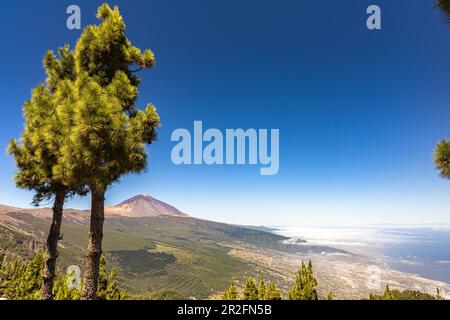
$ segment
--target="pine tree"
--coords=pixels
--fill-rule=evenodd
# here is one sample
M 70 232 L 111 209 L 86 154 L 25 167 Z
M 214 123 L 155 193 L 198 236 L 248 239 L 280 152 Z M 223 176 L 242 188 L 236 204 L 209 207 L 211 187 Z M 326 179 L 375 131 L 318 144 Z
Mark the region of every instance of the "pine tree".
M 103 300 L 122 300 L 126 299 L 127 295 L 126 293 L 121 291 L 118 287 L 116 279 L 117 275 L 117 269 L 113 268 L 109 275 L 107 271 L 107 263 L 106 259 L 103 255 L 101 258 L 100 265 L 99 278 L 97 295 L 98 299 Z
M 384 294 L 383 300 L 394 300 L 393 294 L 392 293 L 389 287 L 390 286 L 386 286 L 386 288 Z
M 264 300 L 265 295 L 266 291 L 266 285 L 263 277 L 259 281 L 257 292 L 258 292 L 258 300 Z
M 246 282 L 243 295 L 244 300 L 258 300 L 258 289 L 252 277 L 249 277 Z
M 397 289 L 392 290 L 387 285 L 383 295 L 370 294 L 369 300 L 417 300 L 439 300 L 439 298 L 433 295 L 415 290 L 407 290 L 401 291 Z
M 38 299 L 41 291 L 41 275 L 44 268 L 44 257 L 43 253 L 37 253 L 31 260 L 27 261 L 16 258 L 11 261 L 3 262 L 0 268 L 0 287 L 2 292 L 1 296 L 11 300 L 33 300 Z M 106 260 L 102 255 L 99 281 L 97 294 L 100 300 L 123 300 L 128 297 L 127 293 L 120 290 L 116 280 L 117 271 L 114 267 L 108 275 Z M 72 274 L 56 274 L 53 289 L 53 296 L 55 300 L 79 300 L 81 297 L 81 289 L 69 286 Z
M 79 300 L 81 296 L 81 290 L 72 286 L 68 285 L 72 279 L 73 274 L 67 273 L 69 274 L 60 274 L 56 276 L 53 291 L 54 300 Z
M 436 0 L 436 3 L 438 7 L 442 10 L 445 15 L 445 20 L 448 22 L 450 22 L 450 0 Z
M 7 299 L 14 300 L 35 300 L 39 298 L 39 296 L 41 285 L 41 274 L 44 267 L 44 258 L 42 254 L 37 254 L 32 260 L 27 262 L 17 259 L 3 264 L 0 270 L 0 287 L 3 287 L 4 295 Z
M 450 179 L 450 140 L 444 140 L 446 139 L 442 140 L 437 144 L 434 152 L 433 159 L 436 165 L 436 169 L 440 170 L 440 175 L 441 177 L 446 179 Z
M 288 300 L 318 300 L 316 288 L 318 284 L 313 272 L 312 263 L 310 259 L 307 267 L 302 260 L 301 266 L 298 272 L 293 288 L 289 291 L 288 296 Z
M 76 194 L 83 195 L 87 192 L 82 185 L 69 186 L 54 176 L 53 169 L 60 156 L 62 140 L 61 129 L 61 123 L 56 115 L 56 108 L 54 96 L 58 84 L 65 80 L 73 80 L 75 76 L 73 55 L 68 46 L 58 49 L 59 59 L 49 50 L 44 59 L 44 65 L 47 76 L 46 81 L 33 90 L 31 99 L 25 103 L 23 111 L 25 120 L 24 130 L 22 134 L 20 144 L 16 141 L 11 141 L 9 147 L 9 153 L 14 156 L 18 169 L 15 178 L 17 186 L 24 189 L 33 190 L 35 194 L 33 204 L 37 206 L 44 200 L 54 199 L 52 221 L 46 244 L 45 267 L 42 279 L 42 290 L 41 295 L 42 299 L 51 299 L 53 284 L 55 276 L 56 261 L 58 256 L 58 244 L 63 212 L 63 206 L 66 199 Z
M 369 300 L 395 300 L 395 298 L 393 292 L 390 290 L 389 286 L 386 286 L 385 290 L 383 294 L 384 295 L 378 295 L 370 294 Z
M 238 292 L 236 287 L 234 281 L 232 281 L 229 288 L 225 290 L 225 291 L 222 296 L 222 300 L 238 300 Z
M 277 288 L 275 283 L 273 282 L 271 282 L 267 287 L 264 295 L 264 299 L 262 300 L 280 300 L 282 299 L 280 291 Z
M 156 130 L 159 125 L 159 118 L 153 105 L 148 105 L 144 111 L 135 108 L 140 80 L 134 73 L 142 69 L 153 67 L 154 57 L 150 50 L 143 51 L 131 45 L 125 34 L 125 25 L 117 7 L 112 9 L 106 3 L 98 9 L 97 17 L 101 20 L 100 24 L 86 27 L 77 43 L 74 54 L 76 77 L 73 81 L 63 81 L 58 84 L 56 93 L 57 115 L 62 122 L 64 141 L 61 149 L 63 154 L 54 169 L 55 176 L 70 185 L 88 185 L 91 195 L 91 215 L 89 241 L 87 252 L 86 269 L 83 284 L 82 299 L 96 299 L 102 249 L 105 192 L 108 188 L 123 176 L 130 173 L 140 173 L 147 168 L 147 156 L 145 144 L 151 144 L 156 138 Z M 131 66 L 136 66 L 137 70 L 131 70 Z

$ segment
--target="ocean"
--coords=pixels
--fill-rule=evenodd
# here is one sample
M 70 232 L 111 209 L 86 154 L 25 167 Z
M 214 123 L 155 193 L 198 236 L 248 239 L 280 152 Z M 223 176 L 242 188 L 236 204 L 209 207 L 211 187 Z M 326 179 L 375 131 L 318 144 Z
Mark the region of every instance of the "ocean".
M 416 274 L 431 279 L 450 283 L 450 225 L 442 226 L 374 226 L 352 227 L 274 227 L 276 233 L 293 238 L 303 239 L 308 243 L 328 246 L 342 249 L 352 252 L 376 255 L 391 269 Z

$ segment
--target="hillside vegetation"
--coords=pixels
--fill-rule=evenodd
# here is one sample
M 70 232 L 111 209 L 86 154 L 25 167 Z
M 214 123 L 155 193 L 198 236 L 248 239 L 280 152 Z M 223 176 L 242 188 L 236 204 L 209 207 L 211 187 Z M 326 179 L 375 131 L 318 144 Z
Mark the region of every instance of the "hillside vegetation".
M 252 264 L 229 255 L 230 248 L 236 243 L 241 242 L 263 247 L 293 250 L 290 246 L 282 244 L 284 237 L 261 231 L 191 218 L 182 218 L 167 216 L 148 218 L 133 218 L 110 216 L 105 222 L 104 255 L 112 267 L 116 267 L 118 271 L 117 277 L 122 288 L 131 294 L 149 294 L 164 290 L 176 290 L 183 296 L 190 297 L 205 298 L 226 287 L 231 278 L 244 279 L 246 274 L 258 273 L 262 276 L 269 276 Z M 35 252 L 43 248 L 43 243 L 50 221 L 48 217 L 24 212 L 3 213 L 3 222 L 0 221 L 0 256 L 31 258 Z M 58 268 L 61 272 L 70 265 L 78 265 L 83 269 L 88 230 L 88 214 L 83 212 L 68 213 L 62 227 L 63 238 L 60 242 Z

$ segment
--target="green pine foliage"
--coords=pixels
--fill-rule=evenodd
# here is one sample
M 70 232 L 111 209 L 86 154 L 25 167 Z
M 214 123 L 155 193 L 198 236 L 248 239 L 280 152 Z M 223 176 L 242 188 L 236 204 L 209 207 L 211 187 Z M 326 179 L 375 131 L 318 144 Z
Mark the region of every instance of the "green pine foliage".
M 31 261 L 25 262 L 18 259 L 3 263 L 0 269 L 0 286 L 3 297 L 12 300 L 34 300 L 39 299 L 41 284 L 41 274 L 44 267 L 44 259 L 42 254 L 37 254 Z
M 249 277 L 246 282 L 243 294 L 243 299 L 246 300 L 258 300 L 258 289 L 252 277 Z
M 103 88 L 86 73 L 81 73 L 75 82 L 65 82 L 56 94 L 60 108 L 56 111 L 64 123 L 66 141 L 62 147 L 63 153 L 54 169 L 55 175 L 69 184 L 73 185 L 84 183 L 94 190 L 106 190 L 108 186 L 125 174 L 133 172 L 138 173 L 146 168 L 147 156 L 144 143 L 148 123 L 155 126 L 159 125 L 159 119 L 153 106 L 149 106 L 145 111 L 136 111 L 136 117 L 130 118 L 124 114 L 121 100 L 114 95 L 107 92 L 114 90 L 110 87 Z M 123 81 L 123 86 L 130 85 L 129 80 L 121 73 L 117 73 L 118 81 Z M 110 85 L 114 86 L 115 82 Z
M 42 283 L 41 276 L 44 269 L 44 253 L 37 253 L 31 261 L 24 261 L 19 259 L 3 262 L 0 268 L 0 296 L 12 300 L 35 300 L 40 298 L 40 291 Z M 123 300 L 128 298 L 127 293 L 119 289 L 117 281 L 117 270 L 115 269 L 108 273 L 106 259 L 102 256 L 97 296 L 99 300 Z M 73 279 L 72 274 L 61 274 L 56 277 L 53 289 L 53 295 L 55 300 L 77 300 L 81 298 L 81 290 L 68 285 Z
M 318 283 L 314 275 L 311 259 L 310 261 L 309 259 L 308 266 L 305 265 L 303 261 L 296 277 L 294 285 L 288 294 L 288 300 L 318 300 L 318 297 L 316 289 Z
M 387 285 L 383 295 L 378 295 L 370 294 L 369 299 L 372 300 L 441 300 L 439 290 L 437 290 L 438 294 L 435 296 L 415 290 L 406 290 L 402 291 L 395 289 L 391 290 Z
M 266 291 L 266 286 L 264 278 L 262 278 L 259 280 L 258 289 L 257 287 L 258 296 L 258 300 L 264 300 L 265 295 Z
M 433 159 L 436 165 L 436 169 L 440 171 L 440 175 L 441 177 L 446 179 L 450 179 L 450 140 L 444 140 L 446 139 L 442 140 L 437 144 L 434 152 Z
M 11 141 L 9 151 L 15 158 L 18 169 L 15 179 L 18 187 L 36 191 L 35 203 L 51 198 L 59 193 L 63 200 L 69 195 L 92 193 L 91 230 L 87 258 L 83 295 L 87 299 L 95 299 L 96 288 L 101 252 L 105 192 L 111 185 L 127 174 L 144 172 L 147 168 L 147 157 L 146 146 L 156 140 L 160 119 L 153 104 L 148 104 L 143 110 L 136 107 L 140 80 L 136 72 L 153 66 L 156 62 L 153 53 L 147 49 L 143 51 L 132 45 L 125 34 L 125 25 L 118 8 L 104 4 L 98 8 L 97 17 L 101 24 L 86 26 L 73 51 L 67 46 L 58 50 L 59 58 L 49 50 L 44 59 L 47 80 L 33 91 L 31 99 L 24 106 L 25 127 L 20 142 Z M 48 267 L 46 279 L 51 279 L 52 271 L 57 254 L 53 248 L 46 260 Z M 54 248 L 59 236 L 60 222 L 56 221 L 48 246 Z M 57 217 L 61 217 L 63 201 L 59 203 Z
M 69 286 L 69 282 L 70 283 L 74 284 L 73 274 L 60 274 L 56 277 L 53 289 L 54 300 L 79 300 L 81 297 L 81 290 L 74 287 L 73 285 Z
M 89 25 L 83 32 L 77 44 L 75 51 L 75 64 L 77 73 L 84 71 L 96 79 L 101 86 L 108 86 L 118 71 L 123 72 L 127 77 L 133 87 L 137 87 L 141 81 L 133 74 L 138 70 L 146 68 L 151 68 L 155 63 L 155 59 L 153 53 L 147 49 L 143 52 L 138 48 L 133 46 L 125 35 L 125 24 L 117 6 L 112 8 L 106 3 L 98 7 L 97 18 L 101 21 L 100 25 Z M 135 96 L 130 100 L 127 99 L 130 107 L 135 103 Z M 131 70 L 129 65 L 135 65 L 137 69 Z
M 14 157 L 18 170 L 15 175 L 16 185 L 20 188 L 34 191 L 33 204 L 37 206 L 44 200 L 54 199 L 52 222 L 46 244 L 46 254 L 44 258 L 45 268 L 42 279 L 42 299 L 52 299 L 52 288 L 54 284 L 56 262 L 58 255 L 57 243 L 60 239 L 60 232 L 64 203 L 67 198 L 76 195 L 84 195 L 88 192 L 84 185 L 80 184 L 69 185 L 62 179 L 54 174 L 54 167 L 58 162 L 61 156 L 64 138 L 63 133 L 63 125 L 56 112 L 58 107 L 55 96 L 59 84 L 64 81 L 71 81 L 75 80 L 74 56 L 67 45 L 58 50 L 59 58 L 52 52 L 48 50 L 43 62 L 47 77 L 46 81 L 35 88 L 32 92 L 31 99 L 25 103 L 23 110 L 25 120 L 24 127 L 21 137 L 20 142 L 14 140 L 10 142 L 8 150 Z
M 273 282 L 271 282 L 267 287 L 264 294 L 264 298 L 261 300 L 281 300 L 282 298 L 281 293 L 277 288 L 276 284 Z
M 135 107 L 140 79 L 134 74 L 140 70 L 154 66 L 155 60 L 152 52 L 134 47 L 125 35 L 125 24 L 117 6 L 112 8 L 105 3 L 98 8 L 97 17 L 100 21 L 100 25 L 91 25 L 85 28 L 76 45 L 74 53 L 76 78 L 71 81 L 63 81 L 56 90 L 58 108 L 57 113 L 62 122 L 64 142 L 61 148 L 63 151 L 53 171 L 56 176 L 70 185 L 87 185 L 92 193 L 91 220 L 91 228 L 82 294 L 83 299 L 95 299 L 96 295 L 102 247 L 105 193 L 111 185 L 127 174 L 137 174 L 147 169 L 147 158 L 146 145 L 156 140 L 156 131 L 159 126 L 160 120 L 155 108 L 151 103 L 143 110 Z
M 76 194 L 83 195 L 87 192 L 82 185 L 69 185 L 54 175 L 53 169 L 61 155 L 61 148 L 64 137 L 62 133 L 62 124 L 56 113 L 57 105 L 55 99 L 55 93 L 59 84 L 64 81 L 70 81 L 75 79 L 74 66 L 74 57 L 68 46 L 58 49 L 59 58 L 53 52 L 48 51 L 43 62 L 47 76 L 46 82 L 39 85 L 32 91 L 31 99 L 26 102 L 23 109 L 23 113 L 25 121 L 20 141 L 12 140 L 9 145 L 9 153 L 13 155 L 18 169 L 15 176 L 16 185 L 20 188 L 35 191 L 33 203 L 38 206 L 43 200 L 49 200 L 58 192 L 62 192 L 68 196 Z
M 225 290 L 222 295 L 222 300 L 282 300 L 282 294 L 273 281 L 266 285 L 265 280 L 261 278 L 257 287 L 252 277 L 249 277 L 246 282 L 242 297 L 239 295 L 238 290 L 234 282 L 231 282 L 230 287 Z M 318 283 L 314 275 L 311 259 L 306 266 L 303 260 L 296 277 L 295 282 L 292 288 L 288 293 L 287 300 L 318 300 L 318 295 L 316 289 Z M 409 290 L 401 291 L 396 289 L 392 290 L 387 286 L 385 292 L 381 295 L 370 294 L 369 300 L 443 300 L 440 290 L 437 287 L 435 296 L 415 290 Z M 326 296 L 326 300 L 334 300 L 334 294 L 330 291 Z
M 239 292 L 233 280 L 231 283 L 230 287 L 225 290 L 222 295 L 222 300 L 281 300 L 282 298 L 281 293 L 274 282 L 269 283 L 271 284 L 266 285 L 265 281 L 262 277 L 259 281 L 258 286 L 256 286 L 255 281 L 250 276 L 247 280 L 244 288 L 242 298 L 239 294 Z
M 116 281 L 117 273 L 117 269 L 113 268 L 111 272 L 108 275 L 107 268 L 107 263 L 106 258 L 102 255 L 100 263 L 100 268 L 98 288 L 97 296 L 99 300 L 125 300 L 127 297 L 127 293 L 122 291 L 118 288 L 117 279 Z
M 222 296 L 222 300 L 239 300 L 239 296 L 237 288 L 234 282 L 235 281 L 232 281 L 229 288 L 226 289 Z

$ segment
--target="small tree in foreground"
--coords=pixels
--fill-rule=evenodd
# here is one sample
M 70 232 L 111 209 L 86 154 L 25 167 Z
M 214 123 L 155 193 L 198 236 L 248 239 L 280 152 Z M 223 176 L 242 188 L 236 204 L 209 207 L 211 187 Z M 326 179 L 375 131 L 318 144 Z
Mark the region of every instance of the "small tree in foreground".
M 19 259 L 19 258 L 3 263 L 0 269 L 0 286 L 2 289 L 4 297 L 11 300 L 34 300 L 39 299 L 42 282 L 41 275 L 44 268 L 44 258 L 42 254 L 38 254 L 30 261 L 26 262 Z
M 249 277 L 246 282 L 243 294 L 243 299 L 246 300 L 258 300 L 258 289 L 252 277 Z
M 293 288 L 289 291 L 288 296 L 288 300 L 318 300 L 318 297 L 316 289 L 318 283 L 314 275 L 311 259 L 310 261 L 309 259 L 308 266 L 305 265 L 303 261 L 302 261 L 300 269 L 298 271 Z
M 383 295 L 378 295 L 370 294 L 369 299 L 372 300 L 439 300 L 440 298 L 439 296 L 435 296 L 415 290 L 406 290 L 402 291 L 395 289 L 391 290 L 387 285 Z
M 232 281 L 229 288 L 226 289 L 222 296 L 222 300 L 239 300 L 239 296 L 238 291 L 235 285 L 234 281 Z
M 2 263 L 0 270 L 0 286 L 2 294 L 5 298 L 12 300 L 34 300 L 39 298 L 42 284 L 41 275 L 44 269 L 44 255 L 38 252 L 31 261 L 24 261 L 19 259 L 15 259 Z M 127 293 L 119 289 L 117 282 L 117 271 L 114 267 L 108 274 L 106 259 L 102 256 L 101 261 L 99 280 L 97 296 L 102 300 L 123 300 L 128 297 Z M 77 300 L 81 298 L 81 289 L 69 285 L 73 277 L 73 274 L 57 274 L 55 278 L 53 290 L 52 294 L 55 300 Z
M 124 300 L 127 298 L 127 294 L 119 289 L 116 279 L 118 273 L 116 268 L 113 268 L 109 274 L 107 270 L 107 263 L 106 258 L 102 255 L 100 263 L 100 268 L 98 288 L 97 297 L 101 300 Z
M 271 282 L 267 287 L 265 292 L 263 300 L 282 300 L 281 293 L 277 288 L 275 283 L 273 282 Z
M 258 300 L 264 300 L 264 298 L 266 291 L 266 286 L 264 278 L 262 278 L 259 280 L 258 289 L 257 287 L 258 296 Z

